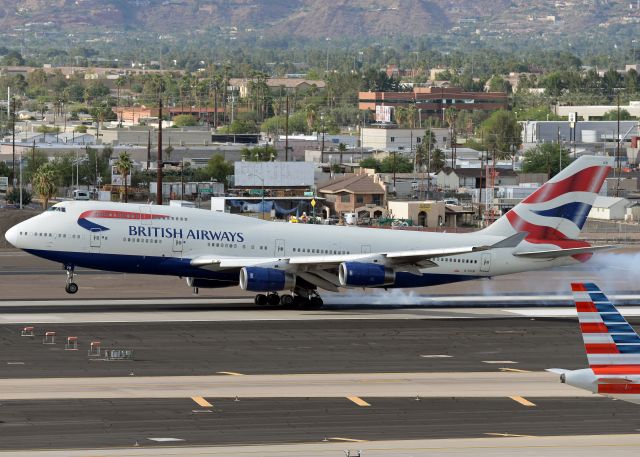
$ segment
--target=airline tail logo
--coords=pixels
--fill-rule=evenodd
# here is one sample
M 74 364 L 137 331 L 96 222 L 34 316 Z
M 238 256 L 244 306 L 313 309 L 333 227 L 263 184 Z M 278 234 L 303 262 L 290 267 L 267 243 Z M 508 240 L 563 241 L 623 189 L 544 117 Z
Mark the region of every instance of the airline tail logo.
M 594 283 L 572 283 L 572 289 L 581 330 L 590 367 L 596 375 L 611 374 L 640 374 L 640 338 L 634 330 L 616 308 Z
M 112 219 L 133 221 L 159 219 L 165 219 L 169 216 L 163 215 L 146 213 L 121 211 L 103 210 L 90 210 L 82 213 L 79 217 L 77 222 L 79 226 L 89 231 L 95 232 L 98 231 L 108 231 L 109 228 L 89 220 L 89 218 L 98 219 Z

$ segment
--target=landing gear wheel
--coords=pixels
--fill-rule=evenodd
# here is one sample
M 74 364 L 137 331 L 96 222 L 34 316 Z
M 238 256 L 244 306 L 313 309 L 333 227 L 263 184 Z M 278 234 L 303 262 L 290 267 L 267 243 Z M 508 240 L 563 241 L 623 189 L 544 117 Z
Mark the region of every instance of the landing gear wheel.
M 317 308 L 321 308 L 323 305 L 323 300 L 319 297 L 318 296 L 310 298 L 310 308 L 317 309 Z
M 255 297 L 254 301 L 257 306 L 264 306 L 268 305 L 268 299 L 266 295 L 262 294 L 257 294 Z
M 271 306 L 278 306 L 280 303 L 280 298 L 278 294 L 270 294 L 267 296 L 268 304 Z
M 78 285 L 74 283 L 70 283 L 65 286 L 65 291 L 70 294 L 75 294 L 78 290 Z
M 75 294 L 78 290 L 77 284 L 73 282 L 74 278 L 74 265 L 70 264 L 65 264 L 64 267 L 67 274 L 67 278 L 65 287 L 65 291 L 70 294 Z
M 294 303 L 294 297 L 291 295 L 286 294 L 280 297 L 280 305 L 284 307 L 291 307 Z
M 299 307 L 307 307 L 309 302 L 306 298 L 302 297 L 303 296 L 296 295 L 293 300 L 293 305 Z

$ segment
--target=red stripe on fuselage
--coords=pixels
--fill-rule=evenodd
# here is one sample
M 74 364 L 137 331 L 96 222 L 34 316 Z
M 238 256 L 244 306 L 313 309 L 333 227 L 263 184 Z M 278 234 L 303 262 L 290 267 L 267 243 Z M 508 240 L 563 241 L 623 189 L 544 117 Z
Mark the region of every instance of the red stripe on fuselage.
M 598 312 L 593 302 L 575 302 L 576 306 L 577 312 Z
M 594 166 L 582 170 L 569 177 L 554 183 L 547 183 L 524 200 L 523 203 L 539 203 L 546 202 L 566 193 L 573 192 L 588 192 L 597 193 L 600 189 L 605 179 L 609 172 L 610 167 L 604 166 Z
M 582 333 L 609 333 L 608 329 L 604 323 L 582 323 L 581 322 L 580 327 Z
M 598 384 L 598 393 L 603 394 L 640 394 L 640 384 Z
M 571 285 L 572 291 L 576 292 L 581 291 L 587 291 L 585 286 L 584 283 L 572 283 Z
M 79 217 L 79 219 L 88 218 L 90 217 L 95 218 L 117 219 L 134 220 L 140 220 L 161 219 L 169 217 L 165 215 L 142 213 L 120 211 L 104 210 L 90 210 L 82 213 Z
M 640 375 L 640 365 L 626 365 L 622 364 L 620 365 L 591 365 L 590 367 L 595 375 Z
M 618 354 L 620 353 L 615 343 L 589 343 L 585 345 L 587 354 Z

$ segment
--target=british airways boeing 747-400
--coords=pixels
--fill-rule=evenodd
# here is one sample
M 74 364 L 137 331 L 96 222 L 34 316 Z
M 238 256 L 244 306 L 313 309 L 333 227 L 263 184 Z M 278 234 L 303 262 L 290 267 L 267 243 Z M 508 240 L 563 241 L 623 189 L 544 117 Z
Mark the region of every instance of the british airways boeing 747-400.
M 188 285 L 194 288 L 212 288 L 239 285 L 244 290 L 258 292 L 255 298 L 257 304 L 316 306 L 323 305 L 317 289 L 336 291 L 340 288 L 412 288 L 541 269 L 586 261 L 597 248 L 577 239 L 597 194 L 612 165 L 612 158 L 585 156 L 578 159 L 489 227 L 470 234 L 431 233 L 268 222 L 243 216 L 179 207 L 85 201 L 59 202 L 45 212 L 11 228 L 5 236 L 12 245 L 34 255 L 61 263 L 67 271 L 66 291 L 73 294 L 79 289 L 74 280 L 74 267 L 80 267 L 121 272 L 179 276 L 187 278 Z

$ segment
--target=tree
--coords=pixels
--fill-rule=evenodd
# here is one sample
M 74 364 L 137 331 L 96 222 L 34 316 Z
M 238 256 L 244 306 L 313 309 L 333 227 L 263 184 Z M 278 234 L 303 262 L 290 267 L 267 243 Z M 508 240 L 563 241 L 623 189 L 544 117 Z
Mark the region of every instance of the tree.
M 445 155 L 443 151 L 438 148 L 432 149 L 430 164 L 430 173 L 436 173 L 443 169 L 445 165 Z
M 495 74 L 488 82 L 488 88 L 490 92 L 505 92 L 509 93 L 512 91 L 512 87 L 510 83 L 501 76 Z
M 234 166 L 232 162 L 226 160 L 222 154 L 214 154 L 209 160 L 206 167 L 199 171 L 198 175 L 203 180 L 215 180 L 227 184 L 228 180 L 228 176 L 233 174 Z
M 338 146 L 338 150 L 340 155 L 340 165 L 342 165 L 343 161 L 343 155 L 347 150 L 347 145 L 341 142 Z
M 381 160 L 380 165 L 380 172 L 385 173 L 409 173 L 413 171 L 413 164 L 410 159 L 396 153 L 392 153 L 386 157 Z
M 114 164 L 118 172 L 121 176 L 124 184 L 124 198 L 125 202 L 128 202 L 128 191 L 127 178 L 131 171 L 133 167 L 133 163 L 131 160 L 130 155 L 126 152 L 121 152 L 117 160 Z
M 617 109 L 613 109 L 603 114 L 602 120 L 605 120 L 614 121 L 618 119 L 618 111 Z M 632 120 L 635 118 L 625 109 L 620 109 L 620 120 Z
M 550 173 L 549 179 L 560 172 L 560 167 L 564 168 L 571 163 L 572 159 L 570 158 L 568 149 L 562 148 L 560 156 L 559 151 L 558 143 L 545 143 L 536 146 L 526 151 L 524 155 L 523 170 L 524 173 Z
M 198 125 L 198 121 L 197 120 L 194 116 L 187 114 L 182 114 L 174 117 L 173 120 L 174 126 L 179 127 L 183 127 L 194 126 Z
M 485 149 L 495 154 L 496 159 L 510 159 L 516 150 L 522 143 L 521 136 L 521 125 L 517 123 L 517 119 L 513 113 L 504 110 L 500 110 L 493 113 L 481 126 Z
M 273 161 L 277 156 L 277 151 L 275 147 L 268 145 L 263 146 L 257 146 L 253 148 L 248 148 L 246 147 L 241 150 L 242 161 L 251 161 L 255 162 L 266 161 Z
M 57 187 L 56 186 L 56 171 L 54 165 L 50 163 L 45 163 L 39 167 L 32 177 L 32 184 L 34 189 L 42 199 L 43 209 L 47 209 L 49 200 L 55 195 Z
M 380 161 L 379 161 L 372 157 L 368 157 L 363 159 L 362 159 L 359 164 L 360 167 L 364 168 L 373 169 L 377 172 L 380 171 L 380 167 L 381 167 Z

